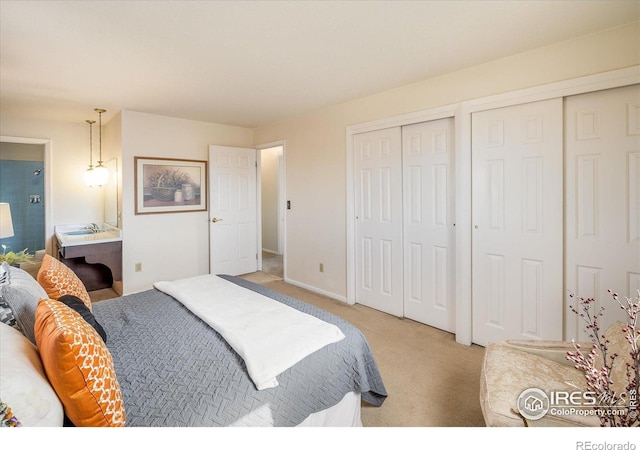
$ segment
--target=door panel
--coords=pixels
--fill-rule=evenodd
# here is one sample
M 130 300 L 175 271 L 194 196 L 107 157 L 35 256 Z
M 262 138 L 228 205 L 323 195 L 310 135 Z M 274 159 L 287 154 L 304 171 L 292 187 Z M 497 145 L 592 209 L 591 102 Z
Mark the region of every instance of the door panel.
M 400 127 L 360 134 L 354 136 L 356 236 L 356 302 L 398 316 L 403 316 L 402 255 L 402 179 L 401 156 L 401 136 Z
M 566 145 L 566 273 L 567 305 L 576 303 L 568 294 L 595 299 L 594 308 L 606 307 L 600 324 L 604 331 L 614 320 L 626 320 L 623 312 L 607 292 L 609 288 L 622 296 L 635 297 L 640 284 L 640 85 L 626 87 L 567 97 L 565 101 Z M 570 312 L 567 316 L 567 338 L 586 339 L 583 323 Z
M 257 271 L 257 197 L 256 193 L 257 183 L 256 150 L 243 148 L 210 146 L 209 151 L 210 189 L 210 272 L 214 274 L 238 275 Z
M 402 127 L 403 154 L 404 238 L 404 309 L 406 317 L 451 332 L 455 331 L 455 290 L 454 207 L 454 141 L 453 119 L 442 119 Z
M 472 211 L 473 225 L 472 248 L 473 342 L 483 345 L 501 339 L 562 339 L 563 237 L 563 163 L 562 98 L 479 112 L 472 115 Z

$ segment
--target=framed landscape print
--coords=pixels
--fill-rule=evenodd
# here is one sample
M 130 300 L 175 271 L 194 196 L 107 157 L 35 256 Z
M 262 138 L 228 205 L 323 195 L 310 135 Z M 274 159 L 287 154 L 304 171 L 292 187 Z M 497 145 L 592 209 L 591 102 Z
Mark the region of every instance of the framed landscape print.
M 207 211 L 207 161 L 144 157 L 134 157 L 135 177 L 135 214 L 148 214 Z

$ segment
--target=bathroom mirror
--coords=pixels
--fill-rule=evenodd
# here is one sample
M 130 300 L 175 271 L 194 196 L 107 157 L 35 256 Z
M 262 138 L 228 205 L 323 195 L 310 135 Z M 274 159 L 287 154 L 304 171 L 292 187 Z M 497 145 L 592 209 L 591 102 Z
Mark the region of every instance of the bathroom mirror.
M 119 228 L 119 212 L 118 189 L 118 163 L 117 158 L 115 158 L 103 163 L 109 172 L 109 182 L 103 187 L 104 203 L 104 222 L 112 226 Z

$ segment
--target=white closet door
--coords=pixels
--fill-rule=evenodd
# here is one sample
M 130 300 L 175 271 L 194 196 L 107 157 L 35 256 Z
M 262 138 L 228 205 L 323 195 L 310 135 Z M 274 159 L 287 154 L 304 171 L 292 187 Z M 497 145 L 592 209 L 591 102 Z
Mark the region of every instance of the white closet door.
M 356 220 L 356 302 L 398 316 L 403 316 L 402 255 L 402 186 L 401 129 L 398 127 L 354 135 L 355 202 Z
M 454 192 L 454 141 L 453 119 L 441 119 L 402 127 L 403 152 L 404 218 L 404 309 L 406 317 L 450 332 L 455 332 L 455 289 L 454 208 L 453 202 Z
M 602 331 L 615 320 L 625 320 L 623 312 L 607 292 L 608 288 L 623 296 L 635 297 L 640 285 L 640 86 L 636 85 L 569 97 L 565 100 L 566 142 L 566 212 L 566 289 L 576 295 L 595 299 L 595 311 L 604 306 L 604 315 L 600 322 Z M 577 304 L 567 296 L 567 339 L 585 339 L 584 324 L 568 310 L 568 304 Z
M 563 311 L 563 133 L 562 98 L 479 112 L 472 115 L 472 272 L 473 342 L 482 345 L 502 339 L 562 339 Z

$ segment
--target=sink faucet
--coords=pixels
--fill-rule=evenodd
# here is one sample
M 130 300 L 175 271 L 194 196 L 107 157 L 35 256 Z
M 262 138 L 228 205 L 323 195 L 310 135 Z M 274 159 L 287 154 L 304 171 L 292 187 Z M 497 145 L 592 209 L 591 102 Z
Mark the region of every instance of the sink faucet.
M 99 226 L 95 223 L 91 223 L 91 224 L 85 227 L 85 229 L 89 229 L 90 230 L 94 233 L 96 233 L 100 231 L 100 230 Z

